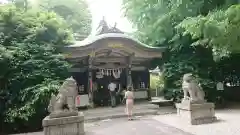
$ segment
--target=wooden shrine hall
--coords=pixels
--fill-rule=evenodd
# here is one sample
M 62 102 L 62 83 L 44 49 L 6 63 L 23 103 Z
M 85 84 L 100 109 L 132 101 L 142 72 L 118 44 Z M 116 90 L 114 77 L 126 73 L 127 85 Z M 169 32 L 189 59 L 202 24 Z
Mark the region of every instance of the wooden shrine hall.
M 92 35 L 82 41 L 76 41 L 75 44 L 68 46 L 64 48 L 64 53 L 68 61 L 73 65 L 70 71 L 78 83 L 79 101 L 77 104 L 78 107 L 84 106 L 95 105 L 108 105 L 110 98 L 108 87 L 109 82 L 113 82 L 118 85 L 117 90 L 120 97 L 122 91 L 126 89 L 128 85 L 129 86 L 133 86 L 134 90 L 134 94 L 136 99 L 146 99 L 146 100 L 151 98 L 149 87 L 150 83 L 150 76 L 149 72 L 150 66 L 152 60 L 161 58 L 164 48 L 152 47 L 146 45 L 129 36 L 115 27 L 109 27 L 104 19 L 100 23 L 95 35 Z

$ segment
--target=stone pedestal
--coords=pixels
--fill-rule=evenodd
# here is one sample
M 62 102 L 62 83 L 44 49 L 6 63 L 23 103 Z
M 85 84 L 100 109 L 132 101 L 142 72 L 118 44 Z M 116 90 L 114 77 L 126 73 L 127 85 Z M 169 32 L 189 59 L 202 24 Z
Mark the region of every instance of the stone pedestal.
M 44 130 L 44 135 L 84 135 L 84 117 L 83 113 L 78 113 L 78 115 L 74 116 L 59 117 L 53 118 L 48 116 L 44 118 L 42 122 Z
M 216 120 L 214 107 L 214 103 L 204 103 L 206 102 L 200 103 L 182 102 L 183 103 L 176 104 L 177 110 L 178 115 L 185 121 L 193 125 L 197 125 L 201 124 L 210 123 L 214 122 Z

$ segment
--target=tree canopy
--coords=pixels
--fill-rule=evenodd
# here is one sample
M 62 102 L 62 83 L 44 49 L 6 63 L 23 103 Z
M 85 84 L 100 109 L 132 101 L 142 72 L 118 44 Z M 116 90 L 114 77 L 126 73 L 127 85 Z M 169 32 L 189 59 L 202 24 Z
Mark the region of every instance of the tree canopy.
M 53 11 L 65 19 L 67 23 L 72 29 L 73 32 L 82 37 L 79 39 L 83 39 L 85 38 L 90 34 L 91 30 L 91 23 L 92 17 L 88 8 L 88 6 L 85 0 L 36 0 L 41 8 L 45 9 L 49 11 Z
M 131 21 L 138 30 L 135 34 L 139 39 L 148 44 L 154 46 L 165 46 L 169 49 L 164 53 L 162 61 L 158 62 L 164 71 L 166 91 L 166 96 L 170 98 L 174 98 L 179 95 L 181 82 L 181 77 L 184 73 L 191 72 L 197 75 L 202 84 L 206 87 L 205 90 L 209 90 L 214 88 L 214 82 L 218 79 L 217 76 L 220 70 L 215 70 L 220 68 L 216 60 L 220 60 L 233 53 L 239 53 L 238 44 L 238 33 L 239 5 L 234 5 L 238 3 L 238 0 L 162 0 L 123 0 L 123 9 L 127 18 Z
M 183 28 L 184 35 L 185 34 L 191 34 L 191 35 L 193 39 L 198 39 L 192 44 L 197 44 L 204 45 L 207 47 L 212 47 L 214 51 L 214 54 L 221 57 L 227 55 L 231 53 L 239 53 L 240 51 L 239 41 L 240 41 L 239 29 L 240 23 L 240 15 L 239 13 L 240 9 L 240 5 L 234 5 L 226 9 L 216 10 L 211 12 L 207 15 L 205 16 L 201 15 L 194 17 L 184 19 L 177 27 L 178 28 Z
M 73 33 L 66 20 L 53 11 L 40 10 L 32 8 L 26 9 L 10 3 L 10 4 L 1 5 L 0 10 L 0 65 L 1 63 L 0 72 L 0 117 L 1 127 L 0 131 L 13 132 L 36 131 L 42 127 L 41 121 L 47 114 L 47 107 L 52 94 L 56 93 L 63 80 L 67 78 L 69 75 L 68 69 L 70 65 L 66 62 L 60 52 L 60 49 L 73 41 Z
M 82 40 L 85 38 L 90 34 L 91 30 L 91 23 L 92 17 L 86 1 L 84 0 L 11 0 L 18 8 L 22 8 L 26 10 L 30 9 L 37 10 L 53 11 L 54 12 L 60 16 L 63 17 L 67 24 L 72 30 L 73 32 L 76 36 L 77 40 Z

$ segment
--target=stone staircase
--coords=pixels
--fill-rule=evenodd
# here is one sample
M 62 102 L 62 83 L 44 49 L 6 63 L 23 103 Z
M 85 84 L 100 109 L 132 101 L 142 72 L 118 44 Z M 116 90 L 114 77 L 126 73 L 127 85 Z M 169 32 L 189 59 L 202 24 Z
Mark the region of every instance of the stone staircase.
M 173 106 L 174 104 L 172 100 L 167 100 L 163 97 L 152 97 L 152 101 L 151 99 L 150 104 L 158 105 L 159 107 L 168 106 Z

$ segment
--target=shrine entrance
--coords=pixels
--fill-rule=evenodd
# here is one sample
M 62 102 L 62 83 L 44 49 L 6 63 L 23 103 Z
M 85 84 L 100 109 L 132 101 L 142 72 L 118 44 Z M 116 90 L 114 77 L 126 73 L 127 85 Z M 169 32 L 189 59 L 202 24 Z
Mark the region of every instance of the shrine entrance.
M 109 70 L 99 69 L 101 70 L 96 70 L 96 72 L 93 72 L 93 79 L 92 79 L 94 87 L 93 85 L 93 102 L 98 106 L 108 106 L 110 102 L 110 95 L 108 87 L 109 83 L 112 82 L 116 84 L 117 86 L 116 91 L 118 95 L 117 98 L 117 103 L 119 104 L 121 101 L 121 95 L 120 95 L 123 89 L 126 88 L 126 73 L 124 73 L 124 70 L 120 69 Z
M 72 75 L 76 79 L 79 86 L 79 93 L 80 103 L 76 104 L 79 106 L 108 105 L 110 97 L 108 87 L 109 82 L 114 82 L 117 86 L 116 90 L 118 94 L 117 98 L 121 98 L 121 92 L 128 86 L 133 86 L 134 90 L 134 94 L 136 99 L 150 99 L 151 95 L 149 89 L 150 82 L 150 78 L 148 69 L 150 69 L 151 63 L 152 60 L 161 58 L 164 48 L 150 47 L 140 42 L 125 34 L 121 31 L 115 27 L 110 27 L 106 24 L 105 20 L 102 20 L 98 28 L 96 35 L 89 37 L 82 41 L 79 41 L 72 45 L 68 46 L 64 48 L 64 52 L 68 61 L 74 65 L 71 69 Z

